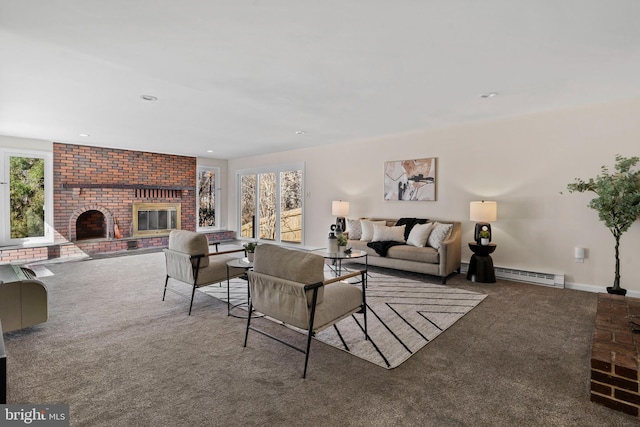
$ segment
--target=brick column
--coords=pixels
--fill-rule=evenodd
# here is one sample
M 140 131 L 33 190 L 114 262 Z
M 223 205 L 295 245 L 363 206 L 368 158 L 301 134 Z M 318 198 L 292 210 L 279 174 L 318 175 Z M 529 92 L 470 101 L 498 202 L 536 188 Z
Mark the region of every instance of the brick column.
M 640 412 L 639 378 L 638 374 L 640 334 L 633 333 L 631 322 L 636 322 L 640 326 L 640 299 L 606 294 L 599 294 L 591 360 L 591 401 L 596 402 L 631 415 L 638 416 Z

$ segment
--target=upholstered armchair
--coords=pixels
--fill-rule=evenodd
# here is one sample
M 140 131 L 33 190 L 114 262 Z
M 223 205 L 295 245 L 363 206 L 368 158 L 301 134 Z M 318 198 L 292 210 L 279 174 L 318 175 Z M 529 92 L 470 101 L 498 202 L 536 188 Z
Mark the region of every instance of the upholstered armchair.
M 364 339 L 368 339 L 366 315 L 366 269 L 326 280 L 324 276 L 324 258 L 318 255 L 263 243 L 256 248 L 253 271 L 248 272 L 250 292 L 249 313 L 243 346 L 246 347 L 250 329 L 275 340 L 305 354 L 304 368 L 302 378 L 306 376 L 311 340 L 312 336 L 317 332 L 328 327 L 349 316 L 359 312 L 363 313 Z M 284 323 L 307 331 L 306 349 L 300 348 L 251 325 L 251 314 L 253 310 Z M 360 276 L 360 286 L 342 282 L 349 278 Z
M 168 248 L 164 249 L 166 264 L 166 277 L 163 296 L 164 302 L 170 278 L 190 284 L 192 288 L 189 310 L 189 316 L 191 312 L 196 288 L 222 282 L 227 279 L 227 262 L 234 258 L 242 257 L 240 252 L 244 253 L 244 249 L 238 249 L 209 253 L 209 244 L 205 234 L 183 230 L 172 230 L 169 236 Z M 229 278 L 237 277 L 245 273 L 245 268 L 228 268 Z

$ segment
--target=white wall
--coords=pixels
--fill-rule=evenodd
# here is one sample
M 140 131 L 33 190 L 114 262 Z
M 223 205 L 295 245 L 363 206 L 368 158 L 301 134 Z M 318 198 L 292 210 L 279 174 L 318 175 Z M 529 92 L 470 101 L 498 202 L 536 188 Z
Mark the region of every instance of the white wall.
M 53 152 L 53 142 L 35 139 L 22 138 L 0 135 L 0 147 L 6 148 L 43 151 Z
M 542 114 L 437 130 L 387 136 L 328 147 L 305 149 L 228 161 L 228 181 L 230 185 L 228 226 L 237 230 L 235 170 L 285 163 L 306 162 L 305 241 L 306 246 L 324 247 L 329 224 L 334 221 L 330 208 L 332 200 L 348 200 L 352 208 L 349 217 L 372 216 L 398 217 L 411 216 L 463 221 L 463 261 L 472 255 L 465 242 L 472 240 L 473 223 L 469 222 L 469 201 L 485 199 L 498 201 L 498 221 L 492 224 L 497 249 L 493 256 L 495 266 L 564 274 L 569 287 L 603 287 L 612 285 L 614 269 L 614 238 L 598 219 L 596 212 L 586 206 L 592 194 L 567 194 L 566 187 L 575 177 L 594 178 L 605 164 L 613 168 L 616 153 L 625 156 L 640 155 L 640 99 L 551 114 Z M 385 161 L 410 159 L 424 157 L 437 157 L 437 202 L 384 202 L 383 197 L 383 165 Z M 632 291 L 640 292 L 640 271 L 634 263 L 640 253 L 640 222 L 636 222 L 621 239 L 621 264 L 622 286 Z M 574 262 L 575 246 L 587 247 L 587 257 L 582 264 Z

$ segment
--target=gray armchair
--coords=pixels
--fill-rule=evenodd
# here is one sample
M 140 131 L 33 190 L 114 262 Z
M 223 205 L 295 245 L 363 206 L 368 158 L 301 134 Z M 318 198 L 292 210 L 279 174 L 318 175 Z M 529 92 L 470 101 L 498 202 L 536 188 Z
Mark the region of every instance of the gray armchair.
M 256 248 L 253 271 L 248 272 L 250 292 L 249 313 L 243 346 L 246 347 L 250 329 L 275 340 L 305 354 L 304 368 L 302 378 L 306 376 L 311 340 L 312 336 L 317 332 L 328 327 L 349 316 L 359 312 L 363 313 L 364 339 L 368 340 L 366 313 L 366 270 L 358 271 L 338 277 L 324 280 L 324 258 L 318 255 L 263 243 Z M 251 314 L 253 310 L 284 323 L 307 331 L 306 349 L 300 348 L 251 325 Z M 361 280 L 360 286 L 341 282 L 349 278 L 359 276 Z
M 162 300 L 164 301 L 168 287 L 169 278 L 190 284 L 192 287 L 189 316 L 191 313 L 196 288 L 222 282 L 227 279 L 227 262 L 235 258 L 241 257 L 240 252 L 244 253 L 244 249 L 239 249 L 210 253 L 208 240 L 204 234 L 183 230 L 172 230 L 169 236 L 168 249 L 164 249 L 167 272 Z M 244 268 L 229 268 L 229 278 L 239 277 L 246 272 Z

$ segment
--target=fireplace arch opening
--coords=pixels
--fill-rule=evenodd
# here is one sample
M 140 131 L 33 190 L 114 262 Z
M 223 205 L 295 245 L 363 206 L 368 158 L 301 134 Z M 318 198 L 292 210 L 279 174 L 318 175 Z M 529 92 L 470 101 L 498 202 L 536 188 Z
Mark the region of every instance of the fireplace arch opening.
M 104 214 L 97 210 L 87 210 L 78 216 L 76 223 L 76 240 L 83 240 L 105 238 L 107 237 L 107 222 Z

